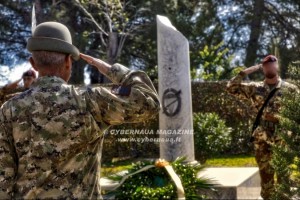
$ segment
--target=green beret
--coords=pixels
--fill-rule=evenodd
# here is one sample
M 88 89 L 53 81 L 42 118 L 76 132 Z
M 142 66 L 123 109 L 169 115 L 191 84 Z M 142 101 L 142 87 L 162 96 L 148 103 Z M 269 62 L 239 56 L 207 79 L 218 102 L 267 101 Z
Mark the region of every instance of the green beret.
M 72 40 L 70 32 L 66 26 L 60 23 L 54 22 L 46 22 L 39 24 L 34 31 L 32 37 L 29 38 L 27 44 L 27 50 L 31 52 L 34 51 L 49 51 L 70 54 L 74 60 L 78 60 L 80 57 L 80 53 L 78 49 L 72 44 Z

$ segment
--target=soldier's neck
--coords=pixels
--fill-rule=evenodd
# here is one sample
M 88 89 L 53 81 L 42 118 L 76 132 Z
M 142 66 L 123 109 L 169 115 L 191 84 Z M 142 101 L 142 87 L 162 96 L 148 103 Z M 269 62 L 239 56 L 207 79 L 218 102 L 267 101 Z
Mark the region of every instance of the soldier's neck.
M 68 82 L 68 79 L 66 73 L 62 72 L 63 71 L 49 70 L 38 70 L 39 74 L 39 77 L 48 76 L 55 76 L 61 78 L 67 82 Z
M 279 76 L 278 75 L 273 78 L 265 78 L 265 80 L 264 80 L 266 84 L 271 85 L 277 84 L 279 80 Z

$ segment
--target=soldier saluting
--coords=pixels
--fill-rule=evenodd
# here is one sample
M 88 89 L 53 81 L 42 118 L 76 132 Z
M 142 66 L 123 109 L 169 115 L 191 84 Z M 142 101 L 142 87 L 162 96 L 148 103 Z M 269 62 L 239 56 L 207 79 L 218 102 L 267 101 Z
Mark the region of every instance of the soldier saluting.
M 20 79 L 17 80 L 11 83 L 6 84 L 5 86 L 0 89 L 2 90 L 15 90 L 19 88 L 26 90 L 30 88 L 30 87 L 34 82 L 36 78 L 36 74 L 33 70 L 29 69 L 30 70 L 25 71 Z M 23 79 L 23 87 L 19 86 L 19 82 L 22 81 Z
M 278 144 L 280 140 L 275 134 L 276 127 L 279 122 L 279 118 L 278 114 L 280 106 L 280 98 L 283 89 L 288 89 L 292 91 L 296 91 L 297 87 L 282 80 L 279 76 L 278 72 L 279 72 L 278 60 L 274 55 L 269 55 L 263 59 L 262 64 L 256 65 L 248 68 L 240 72 L 237 76 L 230 80 L 227 86 L 227 91 L 232 94 L 237 96 L 242 99 L 250 99 L 254 106 L 257 110 L 258 114 L 253 128 L 252 139 L 254 143 L 256 161 L 258 165 L 261 179 L 261 196 L 265 199 L 269 199 L 274 188 L 274 170 L 270 163 L 272 156 L 271 144 Z M 259 71 L 262 70 L 265 77 L 264 81 L 244 83 L 242 81 L 247 75 Z
M 30 88 L 30 87 L 35 80 L 36 79 L 36 75 L 34 71 L 30 69 L 23 73 L 22 78 L 19 79 L 11 83 L 6 84 L 6 85 L 1 88 L 0 89 L 0 106 L 6 101 L 14 96 L 20 92 L 22 92 Z M 19 82 L 23 80 L 23 86 L 22 88 L 19 84 Z
M 0 117 L 0 199 L 16 198 L 39 199 L 51 198 L 58 199 L 100 199 L 100 166 L 103 136 L 103 132 L 113 125 L 127 123 L 141 122 L 156 115 L 160 109 L 160 105 L 157 93 L 148 76 L 142 71 L 133 71 L 119 64 L 110 65 L 98 59 L 79 53 L 78 49 L 73 45 L 69 30 L 64 25 L 54 22 L 46 22 L 37 26 L 32 37 L 28 40 L 27 48 L 32 54 L 30 61 L 33 68 L 39 72 L 39 77 L 30 89 L 6 102 L 1 108 Z M 88 88 L 84 91 L 80 91 L 67 83 L 71 74 L 72 60 L 81 58 L 87 61 L 110 79 L 115 84 L 110 88 L 106 87 Z

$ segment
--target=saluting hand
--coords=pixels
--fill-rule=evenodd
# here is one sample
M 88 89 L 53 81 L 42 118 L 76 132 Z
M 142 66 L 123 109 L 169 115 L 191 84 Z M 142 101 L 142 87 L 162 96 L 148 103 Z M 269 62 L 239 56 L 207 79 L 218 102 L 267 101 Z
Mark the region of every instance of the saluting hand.
M 245 72 L 246 74 L 250 74 L 262 69 L 262 64 L 257 64 L 259 65 L 250 66 L 252 67 L 247 68 L 244 70 L 242 71 Z
M 106 74 L 107 72 L 111 67 L 112 66 L 107 63 L 99 59 L 97 59 L 91 56 L 84 54 L 80 53 L 80 57 L 84 60 L 89 64 L 96 67 L 101 73 Z

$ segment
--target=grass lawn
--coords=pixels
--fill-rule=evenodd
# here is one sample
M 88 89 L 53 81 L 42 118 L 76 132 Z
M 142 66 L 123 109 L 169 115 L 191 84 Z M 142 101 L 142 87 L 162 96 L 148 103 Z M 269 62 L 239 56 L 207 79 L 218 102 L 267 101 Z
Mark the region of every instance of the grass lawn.
M 206 162 L 206 166 L 209 167 L 257 167 L 257 165 L 254 156 L 250 155 L 232 155 L 228 156 L 224 155 L 226 156 L 220 156 L 208 159 Z
M 207 160 L 205 165 L 208 167 L 257 167 L 257 165 L 255 159 L 253 155 L 223 155 L 221 156 L 216 156 Z M 128 159 L 130 160 L 119 161 L 115 161 L 107 163 L 103 163 L 102 166 L 101 173 L 101 177 L 116 173 L 131 168 L 132 164 L 133 163 L 138 161 L 142 159 Z

